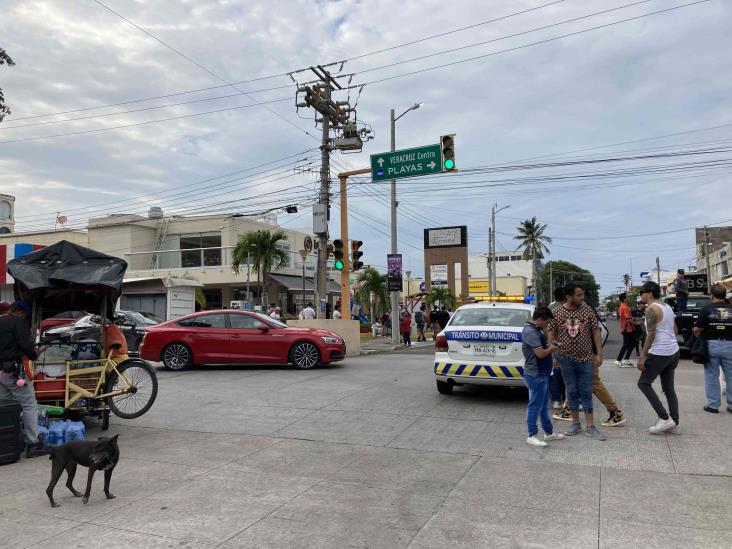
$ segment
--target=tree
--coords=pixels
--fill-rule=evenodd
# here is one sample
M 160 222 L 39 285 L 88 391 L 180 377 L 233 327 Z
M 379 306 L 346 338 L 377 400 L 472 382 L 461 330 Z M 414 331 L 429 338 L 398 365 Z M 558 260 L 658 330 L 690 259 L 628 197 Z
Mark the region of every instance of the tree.
M 281 242 L 287 240 L 287 234 L 283 231 L 258 230 L 249 232 L 241 236 L 233 252 L 232 267 L 235 273 L 239 274 L 241 265 L 246 264 L 249 258 L 251 267 L 257 274 L 257 285 L 260 286 L 260 276 L 263 282 L 263 276 L 276 269 L 281 265 L 288 262 L 289 258 L 288 252 L 276 246 Z M 260 304 L 265 306 L 265 296 L 266 292 L 260 291 Z
M 427 297 L 427 302 L 430 307 L 432 307 L 436 305 L 443 306 L 450 309 L 455 309 L 457 301 L 455 296 L 452 290 L 445 286 L 433 286 L 430 291 Z
M 11 114 L 10 108 L 5 104 L 5 100 L 4 95 L 2 88 L 0 88 L 0 122 L 2 122 L 5 116 Z M 13 60 L 6 52 L 3 48 L 0 48 L 0 65 L 5 65 L 12 66 L 16 64 Z
M 369 310 L 369 317 L 373 323 L 379 314 L 384 312 L 388 307 L 390 296 L 388 289 L 388 278 L 386 274 L 382 274 L 372 267 L 367 267 L 358 275 L 357 282 L 358 288 L 355 292 L 354 299 L 360 306 Z
M 630 287 L 631 278 L 629 274 L 624 274 L 623 277 L 623 283 L 626 290 Z
M 549 302 L 553 300 L 553 291 L 558 287 L 562 286 L 566 283 L 572 281 L 581 283 L 586 288 L 586 294 L 595 306 L 599 303 L 599 290 L 600 288 L 591 272 L 576 265 L 570 262 L 561 260 L 553 260 L 545 264 L 538 276 L 540 294 L 546 297 L 546 301 Z M 550 280 L 551 279 L 552 286 L 550 289 Z
M 550 252 L 546 244 L 551 244 L 552 239 L 544 234 L 547 224 L 539 224 L 535 216 L 530 219 L 524 220 L 517 228 L 518 235 L 513 238 L 520 241 L 520 245 L 524 248 L 522 256 L 524 260 L 532 259 L 532 279 L 534 282 L 534 292 L 538 299 L 539 294 L 536 282 L 537 280 L 537 261 Z M 541 294 L 545 296 L 548 294 Z

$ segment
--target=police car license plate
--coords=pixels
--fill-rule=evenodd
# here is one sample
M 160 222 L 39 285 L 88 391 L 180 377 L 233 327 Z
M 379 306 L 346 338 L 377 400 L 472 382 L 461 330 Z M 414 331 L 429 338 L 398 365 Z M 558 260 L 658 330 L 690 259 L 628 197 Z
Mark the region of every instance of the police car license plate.
M 485 356 L 495 356 L 496 352 L 496 347 L 493 345 L 474 345 L 473 350 L 474 355 Z

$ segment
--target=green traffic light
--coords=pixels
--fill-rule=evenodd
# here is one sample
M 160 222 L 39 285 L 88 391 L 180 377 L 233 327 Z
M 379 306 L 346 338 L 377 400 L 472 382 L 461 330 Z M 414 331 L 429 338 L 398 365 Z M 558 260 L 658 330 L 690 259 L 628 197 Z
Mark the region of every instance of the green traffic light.
M 334 261 L 334 265 L 335 269 L 340 271 L 344 269 L 344 265 L 343 261 L 339 260 Z
M 455 165 L 455 164 L 454 160 L 450 159 L 446 159 L 444 163 L 444 165 L 445 169 L 450 170 L 454 169 Z

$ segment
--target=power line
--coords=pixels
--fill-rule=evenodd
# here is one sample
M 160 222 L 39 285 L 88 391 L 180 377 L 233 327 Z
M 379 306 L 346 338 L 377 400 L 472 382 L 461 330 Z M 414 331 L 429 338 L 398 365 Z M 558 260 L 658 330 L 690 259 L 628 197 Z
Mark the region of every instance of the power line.
M 565 2 L 567 0 L 556 0 L 542 5 L 478 23 L 396 45 L 386 48 L 361 54 L 344 60 L 325 64 L 326 67 L 336 65 L 403 47 L 419 43 L 496 22 Z M 104 108 L 127 105 L 142 102 L 173 97 L 228 87 L 232 86 L 228 82 L 224 84 L 145 98 L 83 108 L 74 109 L 52 113 L 41 114 L 22 117 L 13 117 L 14 121 L 69 114 Z M 238 81 L 231 83 L 237 85 L 281 77 L 285 77 L 291 74 L 301 72 L 308 69 L 297 69 L 297 70 Z M 162 42 L 130 21 L 101 3 L 97 2 L 105 8 L 155 39 L 157 42 Z M 255 93 L 268 90 L 249 91 L 248 93 Z M 244 94 L 240 92 L 234 95 Z M 212 98 L 206 100 L 219 99 Z
M 243 109 L 272 104 L 287 101 L 291 101 L 291 97 L 240 106 L 230 107 L 193 114 L 183 115 L 154 120 L 123 125 L 64 133 L 48 135 L 1 141 L 0 144 L 6 144 L 47 139 L 51 138 L 72 136 L 111 130 L 122 129 L 170 121 L 223 112 L 234 110 Z
M 581 30 L 518 46 L 465 59 L 450 62 L 379 79 L 360 83 L 350 86 L 351 89 L 359 88 L 363 86 L 376 84 L 445 68 L 482 59 L 547 43 L 597 30 L 648 17 L 708 2 L 711 0 L 697 0 L 697 1 L 651 12 L 644 14 Z M 370 71 L 410 62 L 410 60 L 406 60 L 401 62 L 371 69 L 368 70 Z

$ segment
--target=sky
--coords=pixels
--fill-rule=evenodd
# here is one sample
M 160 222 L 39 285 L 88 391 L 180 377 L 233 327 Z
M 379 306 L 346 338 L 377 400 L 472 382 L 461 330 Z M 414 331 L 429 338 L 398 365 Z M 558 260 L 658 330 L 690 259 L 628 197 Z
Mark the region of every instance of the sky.
M 547 259 L 568 260 L 594 272 L 605 296 L 622 284 L 623 274 L 652 270 L 659 255 L 662 268 L 670 270 L 695 264 L 694 225 L 731 224 L 729 159 L 732 142 L 732 56 L 728 55 L 732 2 L 711 0 L 645 17 L 695 0 L 606 1 L 478 0 L 401 2 L 397 9 L 392 1 L 185 1 L 95 0 L 63 1 L 6 0 L 2 6 L 0 43 L 17 65 L 0 67 L 0 83 L 12 112 L 0 126 L 0 192 L 16 195 L 17 230 L 52 229 L 57 211 L 66 216 L 70 227 L 83 226 L 89 217 L 126 212 L 143 214 L 153 205 L 169 213 L 194 214 L 225 211 L 252 214 L 291 203 L 299 206 L 299 214 L 278 213 L 278 221 L 291 228 L 311 226 L 310 205 L 317 199 L 320 129 L 315 127 L 312 111 L 295 108 L 295 84 L 288 73 L 316 65 L 349 59 L 330 68 L 344 84 L 365 85 L 337 95 L 356 103 L 359 121 L 372 127 L 375 136 L 358 154 L 333 153 L 331 174 L 369 166 L 369 155 L 389 150 L 389 109 L 402 112 L 418 101 L 422 106 L 396 123 L 397 149 L 436 143 L 442 134 L 456 133 L 457 174 L 400 180 L 398 238 L 405 265 L 416 276 L 423 274 L 422 233 L 425 227 L 468 225 L 469 253 L 486 252 L 491 205 L 511 206 L 497 215 L 497 249 L 514 250 L 517 225 L 535 215 L 553 239 Z M 364 241 L 365 262 L 384 269 L 389 248 L 389 187 L 365 177 L 352 181 L 349 190 L 349 236 Z M 337 238 L 339 211 L 333 208 L 330 232 Z M 293 75 L 300 83 L 313 77 L 307 69 Z

